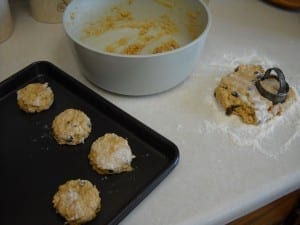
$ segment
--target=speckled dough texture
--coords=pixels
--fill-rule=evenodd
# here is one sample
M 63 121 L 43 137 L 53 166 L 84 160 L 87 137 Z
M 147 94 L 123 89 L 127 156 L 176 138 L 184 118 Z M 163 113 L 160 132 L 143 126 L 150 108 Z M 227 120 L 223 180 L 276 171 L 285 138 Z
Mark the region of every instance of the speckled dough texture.
M 259 124 L 267 122 L 276 116 L 282 115 L 296 100 L 296 95 L 294 90 L 290 87 L 286 101 L 284 103 L 274 104 L 269 100 L 261 95 L 256 88 L 255 83 L 258 73 L 262 74 L 265 72 L 262 66 L 258 65 L 240 65 L 234 72 L 227 75 L 222 78 L 218 86 L 215 90 L 215 97 L 220 104 L 225 110 L 227 115 L 233 114 L 239 116 L 245 124 Z M 277 93 L 279 86 L 277 79 L 267 79 L 261 82 L 264 88 L 273 93 Z
M 54 95 L 52 90 L 48 85 L 48 83 L 33 83 L 29 84 L 23 88 L 17 91 L 17 102 L 20 108 L 21 109 L 26 112 L 31 113 L 41 112 L 50 108 L 54 101 Z
M 91 149 L 88 157 L 93 168 L 96 171 L 100 174 L 109 174 L 127 172 L 133 169 L 131 165 L 132 159 L 136 157 L 132 153 L 130 146 L 128 144 L 127 140 L 113 133 L 108 133 L 94 141 L 91 147 Z
M 101 201 L 100 194 L 97 188 L 90 181 L 86 180 L 76 179 L 78 180 L 72 180 L 68 181 L 64 184 L 59 186 L 58 190 L 55 194 L 53 198 L 53 206 L 60 215 L 65 218 L 67 223 L 71 225 L 77 225 L 85 223 L 95 218 L 97 213 L 101 210 Z
M 89 135 L 91 131 L 92 127 L 90 119 L 85 113 L 77 109 L 67 109 L 55 117 L 52 124 L 53 133 L 54 137 L 59 144 L 76 145 L 82 143 L 84 143 L 85 140 Z

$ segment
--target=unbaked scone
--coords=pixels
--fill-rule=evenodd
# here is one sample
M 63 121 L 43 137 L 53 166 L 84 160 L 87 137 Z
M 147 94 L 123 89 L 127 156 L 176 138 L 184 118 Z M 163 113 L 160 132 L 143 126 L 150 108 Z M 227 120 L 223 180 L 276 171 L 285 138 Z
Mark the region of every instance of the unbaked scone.
M 96 171 L 100 174 L 109 174 L 127 172 L 132 170 L 131 162 L 135 157 L 132 152 L 127 140 L 113 133 L 108 133 L 94 141 L 91 147 L 88 157 L 93 168 Z
M 53 206 L 60 215 L 65 218 L 67 223 L 71 225 L 77 225 L 85 223 L 95 218 L 97 213 L 101 210 L 101 201 L 100 194 L 96 186 L 91 183 L 90 181 L 86 180 L 77 179 L 68 181 L 64 184 L 59 186 L 58 190 L 55 194 L 52 200 Z
M 276 116 L 280 115 L 290 107 L 296 100 L 296 92 L 291 88 L 289 88 L 287 94 L 285 102 L 275 104 L 270 100 L 263 96 L 257 89 L 256 84 L 258 77 L 265 73 L 263 67 L 259 65 L 240 65 L 235 71 L 223 77 L 214 92 L 216 99 L 225 110 L 227 115 L 235 114 L 241 118 L 244 123 L 251 124 L 259 124 L 268 121 Z M 274 78 L 260 81 L 262 86 L 271 93 L 275 95 L 279 88 L 279 81 Z
M 29 113 L 33 113 L 40 112 L 46 110 L 50 108 L 54 101 L 54 95 L 52 90 L 48 85 L 48 83 L 32 83 L 27 85 L 23 88 L 17 91 L 17 102 L 20 108 L 24 111 Z
M 89 136 L 92 127 L 90 119 L 85 113 L 77 109 L 67 109 L 58 115 L 57 115 L 53 121 L 52 125 L 53 133 L 54 137 L 59 144 L 76 145 L 82 143 L 84 143 L 85 139 Z

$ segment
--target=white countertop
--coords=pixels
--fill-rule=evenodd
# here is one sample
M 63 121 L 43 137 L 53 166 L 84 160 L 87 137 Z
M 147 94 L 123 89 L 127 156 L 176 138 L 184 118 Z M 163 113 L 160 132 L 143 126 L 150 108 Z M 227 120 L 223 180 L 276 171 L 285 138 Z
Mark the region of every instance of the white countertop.
M 9 39 L 0 45 L 0 82 L 34 61 L 48 60 L 94 90 L 107 99 L 171 140 L 179 147 L 181 155 L 180 162 L 173 172 L 136 208 L 120 223 L 124 225 L 195 225 L 224 224 L 253 210 L 300 187 L 300 144 L 299 131 L 300 111 L 298 106 L 284 119 L 276 119 L 272 126 L 252 129 L 246 127 L 235 118 L 229 118 L 220 112 L 213 99 L 213 90 L 221 75 L 232 70 L 240 63 L 260 63 L 266 66 L 279 66 L 285 73 L 289 81 L 299 92 L 300 86 L 300 13 L 288 11 L 271 6 L 262 1 L 234 0 L 211 0 L 209 5 L 212 15 L 212 25 L 205 48 L 195 72 L 181 85 L 163 94 L 145 97 L 127 97 L 110 94 L 89 83 L 80 73 L 69 41 L 65 34 L 61 24 L 44 24 L 36 22 L 30 17 L 27 5 L 24 0 L 13 0 L 11 4 L 15 25 L 14 33 Z M 281 132 L 289 135 L 277 136 Z

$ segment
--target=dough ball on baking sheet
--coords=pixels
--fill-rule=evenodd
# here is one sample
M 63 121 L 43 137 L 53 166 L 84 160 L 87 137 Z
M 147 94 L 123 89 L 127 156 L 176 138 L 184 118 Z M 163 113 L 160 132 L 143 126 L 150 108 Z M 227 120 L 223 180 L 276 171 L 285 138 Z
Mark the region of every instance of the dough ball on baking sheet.
M 79 143 L 84 143 L 85 140 L 89 135 L 91 131 L 92 127 L 90 119 L 85 113 L 77 109 L 67 109 L 58 115 L 57 115 L 53 121 L 52 125 L 53 133 L 54 137 L 59 144 L 74 145 L 81 144 Z
M 95 171 L 96 171 L 100 174 L 110 174 L 126 172 L 132 171 L 131 161 L 135 158 L 132 152 L 127 140 L 113 133 L 108 133 L 94 141 L 92 145 L 90 151 L 89 156 L 90 163 Z

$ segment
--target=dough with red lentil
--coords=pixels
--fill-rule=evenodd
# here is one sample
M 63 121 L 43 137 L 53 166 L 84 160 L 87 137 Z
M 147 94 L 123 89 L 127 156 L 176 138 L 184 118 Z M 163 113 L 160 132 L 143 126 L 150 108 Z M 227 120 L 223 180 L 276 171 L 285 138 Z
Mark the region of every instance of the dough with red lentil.
M 52 90 L 48 85 L 48 83 L 32 83 L 27 85 L 23 88 L 17 91 L 17 101 L 19 108 L 28 113 L 35 113 L 40 112 L 46 110 L 50 108 L 54 101 L 54 95 Z
M 126 172 L 134 170 L 131 165 L 132 160 L 135 158 L 129 145 L 127 140 L 120 136 L 116 134 L 112 133 L 108 133 L 103 136 L 99 137 L 98 139 L 94 141 L 91 147 L 88 157 L 92 166 L 94 170 L 100 174 L 112 174 Z
M 92 126 L 90 119 L 83 111 L 76 109 L 67 109 L 58 115 L 57 115 L 53 121 L 52 126 L 53 131 L 53 135 L 58 144 L 75 145 L 79 144 L 84 143 L 85 139 L 89 136 L 90 132 L 91 132 Z
M 289 90 L 286 101 L 283 103 L 274 104 L 269 100 L 261 95 L 258 91 L 255 85 L 258 74 L 264 74 L 265 72 L 261 65 L 253 65 L 241 65 L 233 72 L 223 77 L 215 90 L 215 95 L 216 99 L 225 110 L 227 115 L 233 114 L 239 116 L 245 124 L 255 124 L 255 125 L 267 122 L 275 117 L 283 114 L 296 100 L 296 94 L 292 87 Z M 261 81 L 266 89 L 274 93 L 278 90 L 279 84 L 277 80 L 273 79 L 266 79 L 268 80 Z
M 53 206 L 60 215 L 65 218 L 66 222 L 71 225 L 79 225 L 85 223 L 94 219 L 101 208 L 101 200 L 99 191 L 96 186 L 87 180 L 78 179 L 76 180 L 70 180 L 63 184 L 59 186 L 58 190 L 55 194 L 52 202 Z

